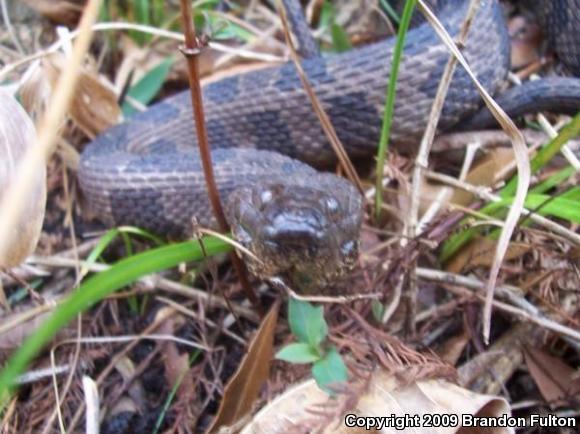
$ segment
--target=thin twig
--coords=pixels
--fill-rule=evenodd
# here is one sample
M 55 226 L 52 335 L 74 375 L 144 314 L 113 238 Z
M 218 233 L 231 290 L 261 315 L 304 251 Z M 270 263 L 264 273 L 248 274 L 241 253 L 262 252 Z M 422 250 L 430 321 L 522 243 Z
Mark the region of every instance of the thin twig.
M 183 42 L 185 37 L 180 33 L 141 24 L 118 22 L 101 22 L 91 26 L 92 31 L 131 30 L 137 31 Z M 255 52 L 242 48 L 230 47 L 221 43 L 209 41 L 209 47 L 227 54 L 260 61 L 278 63 L 287 60 L 282 57 L 266 53 Z M 65 42 L 60 39 L 45 49 L 24 57 L 12 63 L 5 65 L 0 71 L 0 81 L 4 80 L 10 72 L 21 66 L 56 52 L 63 48 Z M 79 29 L 69 33 L 68 37 L 72 40 L 80 35 Z
M 209 197 L 215 217 L 222 232 L 229 232 L 229 227 L 221 203 L 219 192 L 214 175 L 210 149 L 207 134 L 200 81 L 199 68 L 199 55 L 202 49 L 196 36 L 190 2 L 186 0 L 180 0 L 185 45 L 182 50 L 188 66 L 190 90 L 195 125 L 202 164 Z M 259 303 L 257 296 L 249 282 L 246 269 L 239 257 L 233 252 L 230 257 L 246 296 L 256 308 Z
M 569 337 L 580 342 L 580 332 L 557 322 L 549 318 L 545 317 L 541 311 L 526 300 L 519 294 L 524 293 L 519 288 L 503 286 L 497 286 L 498 294 L 508 299 L 512 304 L 517 302 L 518 308 L 509 304 L 493 300 L 493 306 L 526 321 L 531 322 L 553 332 L 563 336 Z M 442 271 L 422 268 L 417 268 L 417 277 L 424 279 L 443 283 L 461 288 L 452 291 L 463 295 L 467 292 L 474 295 L 482 301 L 485 301 L 485 296 L 481 292 L 486 288 L 486 284 L 476 279 Z
M 355 294 L 351 295 L 326 296 L 306 295 L 299 294 L 292 290 L 281 278 L 273 277 L 268 280 L 271 285 L 286 292 L 291 297 L 298 300 L 316 303 L 346 304 L 361 300 L 378 299 L 382 297 L 382 293 Z

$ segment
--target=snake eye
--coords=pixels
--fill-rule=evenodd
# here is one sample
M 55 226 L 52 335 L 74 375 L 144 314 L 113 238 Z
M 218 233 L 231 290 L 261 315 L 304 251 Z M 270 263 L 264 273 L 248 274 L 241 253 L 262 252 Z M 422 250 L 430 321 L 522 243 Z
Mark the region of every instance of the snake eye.
M 339 208 L 339 204 L 337 200 L 333 197 L 328 197 L 325 202 L 326 207 L 330 214 L 334 214 L 338 212 Z
M 273 193 L 270 189 L 266 189 L 255 193 L 254 200 L 260 210 L 263 210 L 267 204 L 271 201 L 273 197 Z

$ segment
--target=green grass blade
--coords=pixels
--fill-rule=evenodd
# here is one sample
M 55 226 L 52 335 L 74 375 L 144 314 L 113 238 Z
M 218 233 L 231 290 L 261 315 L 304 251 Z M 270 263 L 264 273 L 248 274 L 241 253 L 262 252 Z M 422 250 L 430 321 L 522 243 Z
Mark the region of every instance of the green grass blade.
M 376 176 L 375 209 L 375 216 L 378 221 L 382 203 L 382 188 L 383 174 L 388 143 L 390 135 L 395 102 L 397 78 L 406 35 L 414 8 L 417 0 L 406 0 L 396 42 L 395 48 L 393 54 L 392 65 L 386 95 L 381 134 L 377 153 Z
M 80 275 L 83 276 L 87 274 L 92 265 L 95 263 L 105 250 L 118 235 L 122 236 L 125 244 L 128 256 L 132 256 L 131 246 L 129 237 L 126 235 L 131 234 L 141 236 L 154 242 L 159 246 L 166 243 L 160 238 L 152 234 L 145 230 L 136 227 L 128 226 L 122 226 L 120 227 L 111 229 L 102 236 L 97 244 L 91 251 L 80 270 Z
M 380 3 L 383 8 L 389 16 L 395 23 L 395 24 L 399 24 L 401 20 L 401 19 L 398 14 L 395 10 L 387 0 L 380 0 Z
M 152 69 L 128 91 L 128 96 L 129 96 L 145 105 L 149 104 L 151 101 L 157 94 L 161 88 L 167 76 L 174 61 L 174 58 L 168 58 Z M 129 116 L 137 112 L 126 100 L 123 104 L 122 109 L 124 115 Z
M 151 25 L 150 14 L 151 5 L 150 4 L 150 0 L 135 0 L 134 7 L 135 21 L 140 24 Z M 150 41 L 152 36 L 150 34 L 146 34 L 137 32 L 133 33 L 133 37 L 138 44 L 142 45 Z
M 559 133 L 559 134 L 541 149 L 531 161 L 532 174 L 536 172 L 547 165 L 552 159 L 570 139 L 580 135 L 580 111 Z M 562 203 L 564 207 L 561 211 L 546 203 L 547 210 L 537 202 L 538 194 L 556 186 L 558 181 L 565 179 L 575 173 L 568 168 L 552 179 L 532 189 L 528 196 L 535 193 L 534 197 L 526 199 L 526 207 L 532 211 L 539 207 L 538 214 L 543 215 L 551 215 L 571 221 L 575 221 L 576 214 L 567 207 L 575 204 Z M 476 235 L 481 233 L 482 227 L 477 228 L 471 228 L 450 237 L 443 245 L 440 256 L 441 262 L 446 262 L 459 251 L 459 249 L 472 239 Z M 517 182 L 517 174 L 500 190 L 499 194 L 505 201 L 489 204 L 482 208 L 481 212 L 491 216 L 507 203 L 511 203 L 511 199 L 515 193 Z M 546 200 L 550 196 L 543 196 Z M 459 224 L 464 224 L 465 220 Z M 565 197 L 560 196 L 563 200 Z
M 131 283 L 144 276 L 164 270 L 185 262 L 201 260 L 205 257 L 198 241 L 190 241 L 156 248 L 122 260 L 117 263 L 109 269 L 88 279 L 74 292 L 64 300 L 48 319 L 30 336 L 26 340 L 10 358 L 0 373 L 0 407 L 4 406 L 12 388 L 14 379 L 23 372 L 31 361 L 39 352 L 56 334 L 63 327 L 79 314 L 113 292 Z M 231 246 L 223 241 L 212 237 L 202 239 L 207 255 L 213 255 L 231 250 Z
M 531 170 L 533 174 L 545 166 L 561 149 L 569 140 L 579 135 L 580 133 L 580 111 L 572 119 L 559 133 L 559 134 L 540 150 L 531 161 Z M 500 192 L 500 196 L 505 197 L 512 196 L 515 194 L 517 183 L 517 176 L 516 174 Z
M 561 195 L 556 197 L 542 194 L 528 194 L 525 201 L 525 207 L 530 210 L 539 215 L 557 217 L 575 223 L 580 223 L 580 188 L 576 187 Z M 446 241 L 441 250 L 440 259 L 443 263 L 446 262 L 458 252 L 458 250 L 471 240 L 483 230 L 482 226 L 469 228 L 457 234 L 452 236 Z M 478 212 L 498 218 L 501 217 L 501 213 L 505 213 L 513 201 L 513 197 L 509 197 L 486 205 Z
M 572 166 L 568 166 L 554 174 L 547 179 L 530 190 L 530 193 L 541 194 L 546 192 L 560 185 L 577 172 L 575 170 Z
M 564 196 L 554 197 L 546 195 L 529 194 L 525 203 L 526 208 L 532 210 L 536 210 L 537 214 L 544 215 L 548 215 L 569 221 L 575 224 L 580 223 L 580 199 L 572 197 L 562 197 Z

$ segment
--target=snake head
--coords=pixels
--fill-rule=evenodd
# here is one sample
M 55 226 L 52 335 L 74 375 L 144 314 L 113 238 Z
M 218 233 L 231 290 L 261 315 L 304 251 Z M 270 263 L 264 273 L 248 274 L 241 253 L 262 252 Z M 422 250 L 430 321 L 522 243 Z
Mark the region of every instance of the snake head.
M 358 257 L 359 237 L 363 211 L 362 198 L 356 189 L 347 181 L 334 175 L 318 174 L 296 175 L 289 179 L 272 180 L 236 190 L 228 199 L 228 210 L 230 223 L 234 237 L 260 259 L 247 258 L 248 265 L 252 273 L 261 278 L 279 276 L 288 278 L 302 293 L 319 291 L 351 270 Z

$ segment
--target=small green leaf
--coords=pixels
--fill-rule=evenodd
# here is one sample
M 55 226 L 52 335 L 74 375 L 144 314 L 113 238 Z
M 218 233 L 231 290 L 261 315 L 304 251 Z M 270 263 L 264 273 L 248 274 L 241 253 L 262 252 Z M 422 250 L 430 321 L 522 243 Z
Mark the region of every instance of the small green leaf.
M 279 351 L 275 356 L 276 359 L 283 360 L 292 363 L 311 363 L 315 362 L 321 358 L 321 357 L 317 350 L 308 344 L 299 342 L 301 343 L 293 343 L 286 346 Z
M 165 80 L 174 61 L 174 58 L 168 58 L 152 69 L 128 91 L 127 95 L 147 106 L 157 94 L 161 88 Z M 129 116 L 135 113 L 136 109 L 127 102 L 123 102 L 122 110 L 124 115 Z
M 288 312 L 289 323 L 292 333 L 297 337 L 300 342 L 306 343 L 315 348 L 318 348 L 320 344 L 326 337 L 328 332 L 328 328 L 324 319 L 322 306 L 316 307 L 307 302 L 290 298 Z
M 334 22 L 331 26 L 331 32 L 333 47 L 336 52 L 344 52 L 350 50 L 352 46 L 347 34 L 341 26 Z
M 348 372 L 345 363 L 335 347 L 331 347 L 323 358 L 314 363 L 312 370 L 313 376 L 318 386 L 330 395 L 334 395 L 335 393 L 330 386 L 334 384 L 346 382 L 348 379 Z

